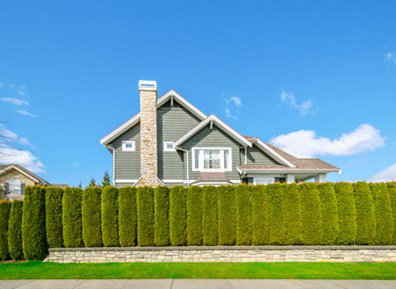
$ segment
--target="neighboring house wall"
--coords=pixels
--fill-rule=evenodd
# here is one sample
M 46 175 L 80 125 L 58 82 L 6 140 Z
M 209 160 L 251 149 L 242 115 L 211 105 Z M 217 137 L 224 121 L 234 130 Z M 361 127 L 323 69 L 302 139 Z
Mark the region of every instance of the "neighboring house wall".
M 1 183 L 4 187 L 4 184 L 9 183 L 12 179 L 16 178 L 20 180 L 22 184 L 24 184 L 25 187 L 28 186 L 36 184 L 29 178 L 25 176 L 25 175 L 14 169 L 11 169 L 11 170 L 5 173 L 0 176 L 0 185 Z M 18 199 L 23 197 L 22 196 L 10 195 L 6 196 L 14 199 Z

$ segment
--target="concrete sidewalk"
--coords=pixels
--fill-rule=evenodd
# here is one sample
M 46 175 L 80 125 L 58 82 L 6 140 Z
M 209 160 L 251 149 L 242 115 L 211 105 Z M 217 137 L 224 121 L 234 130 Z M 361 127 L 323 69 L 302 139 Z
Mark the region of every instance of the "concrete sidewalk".
M 191 279 L 168 279 L 130 280 L 86 280 L 83 279 L 79 280 L 0 280 L 0 289 L 12 289 L 16 288 L 21 289 L 77 289 L 256 289 L 260 288 L 271 289 L 316 289 L 320 288 L 329 289 L 396 289 L 396 281 L 362 280 L 259 280 L 245 279 L 239 280 Z

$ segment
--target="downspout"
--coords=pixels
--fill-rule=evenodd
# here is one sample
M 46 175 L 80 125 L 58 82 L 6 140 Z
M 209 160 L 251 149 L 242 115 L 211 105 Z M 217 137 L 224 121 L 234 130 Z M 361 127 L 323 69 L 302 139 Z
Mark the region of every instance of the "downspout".
M 244 164 L 247 165 L 247 146 L 243 147 L 245 148 L 245 157 Z
M 187 162 L 185 163 L 187 163 L 186 168 L 186 173 L 187 183 L 187 187 L 189 187 L 189 151 L 181 148 L 179 146 L 177 149 L 182 151 L 186 153 Z
M 112 183 L 114 187 L 115 185 L 115 156 L 116 152 L 115 148 L 114 148 L 110 146 L 106 146 L 106 148 L 110 149 L 112 152 Z

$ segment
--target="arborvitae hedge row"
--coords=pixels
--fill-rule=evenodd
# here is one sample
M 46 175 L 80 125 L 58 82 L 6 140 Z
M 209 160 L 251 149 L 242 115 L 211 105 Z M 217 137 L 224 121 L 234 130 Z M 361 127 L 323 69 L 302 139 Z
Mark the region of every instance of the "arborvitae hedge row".
M 301 244 L 302 240 L 302 229 L 303 225 L 302 221 L 301 204 L 301 199 L 300 192 L 296 183 L 291 185 L 284 185 L 284 204 L 283 206 L 285 234 L 284 243 L 286 245 L 292 245 Z
M 170 203 L 169 213 L 170 229 L 170 242 L 172 246 L 181 246 L 186 244 L 186 189 L 181 186 L 175 186 L 170 189 L 169 197 Z
M 346 245 L 350 244 L 354 244 L 356 240 L 357 230 L 357 218 L 355 200 L 353 186 L 351 183 L 336 183 L 334 186 L 336 195 L 338 210 L 339 227 L 340 229 L 337 239 L 337 244 L 342 244 Z
M 393 233 L 392 244 L 396 244 L 396 183 L 389 183 L 388 185 L 388 189 L 390 197 L 392 210 L 393 214 L 393 226 L 394 228 Z
M 235 193 L 233 187 L 226 186 L 222 186 L 217 188 L 218 209 L 218 245 L 235 245 L 236 237 L 236 215 L 235 204 Z
M 102 188 L 98 187 L 91 186 L 86 188 L 83 193 L 82 206 L 82 234 L 85 247 L 99 247 L 103 245 L 102 239 L 101 222 L 102 218 L 101 213 L 101 200 Z
M 147 187 L 142 187 L 137 190 L 137 198 L 138 220 L 138 246 L 155 246 L 154 239 L 154 192 L 153 188 Z
M 8 244 L 9 254 L 11 259 L 18 260 L 23 259 L 22 238 L 22 222 L 23 202 L 16 200 L 11 203 L 11 207 L 9 220 L 8 231 Z
M 119 239 L 121 247 L 129 247 L 137 245 L 137 212 L 136 187 L 125 187 L 120 189 L 118 193 L 119 215 Z
M 8 225 L 11 206 L 11 203 L 8 201 L 0 201 L 0 260 L 8 260 L 10 257 L 8 245 Z
M 53 248 L 58 248 L 63 247 L 62 217 L 62 206 L 63 188 L 47 187 L 45 195 L 46 203 L 46 235 L 47 239 L 48 247 Z
M 267 191 L 267 186 L 261 185 L 251 187 L 252 207 L 252 245 L 264 245 L 269 244 L 269 199 Z
M 269 243 L 271 244 L 280 245 L 284 243 L 286 233 L 284 219 L 284 210 L 283 208 L 284 204 L 283 199 L 284 201 L 284 189 L 282 185 L 278 184 L 271 184 L 267 186 L 268 199 L 269 221 L 270 219 L 269 226 Z
M 106 247 L 114 247 L 119 246 L 118 227 L 118 189 L 112 186 L 108 186 L 103 189 L 102 194 L 101 210 L 102 216 L 102 233 L 103 245 Z
M 339 230 L 338 209 L 334 186 L 332 183 L 325 183 L 317 185 L 322 205 L 323 219 L 323 245 L 335 245 Z
M 218 244 L 218 219 L 217 210 L 218 206 L 217 201 L 217 191 L 215 187 L 210 186 L 202 187 L 202 225 L 203 245 L 212 246 Z
M 194 186 L 195 187 L 190 187 L 187 191 L 186 201 L 187 213 L 187 233 L 186 237 L 187 245 L 202 245 L 202 188 Z
M 82 197 L 83 191 L 79 188 L 67 188 L 64 190 L 62 211 L 63 233 L 64 247 L 83 247 L 82 230 Z
M 309 183 L 304 183 L 299 186 L 299 188 L 301 199 L 301 205 L 302 221 L 304 225 L 302 229 L 302 238 L 303 244 L 310 245 L 321 244 L 323 241 L 323 217 L 321 200 L 317 189 L 315 184 Z
M 42 260 L 46 257 L 47 253 L 46 228 L 45 221 L 45 187 L 34 186 L 36 187 L 28 187 L 25 189 L 22 220 L 22 239 L 24 258 L 27 260 Z
M 242 185 L 235 188 L 235 193 L 234 191 L 235 196 L 236 212 L 236 245 L 250 245 L 252 241 L 252 224 L 251 213 L 252 215 L 251 206 L 251 192 L 248 186 Z
M 375 243 L 381 245 L 386 245 L 392 243 L 394 227 L 392 212 L 390 196 L 389 197 L 388 189 L 386 185 L 382 183 L 378 184 L 371 184 L 371 190 L 373 195 L 375 207 L 376 219 L 376 234 Z
M 375 208 L 369 185 L 363 182 L 359 182 L 354 184 L 354 189 L 355 199 L 357 218 L 357 227 L 356 244 L 373 244 L 375 239 L 376 231 L 376 225 Z
M 162 186 L 163 187 L 158 187 L 154 189 L 154 242 L 156 246 L 165 246 L 170 244 L 170 236 L 169 213 L 170 215 L 169 206 L 170 199 L 169 192 L 169 188 Z

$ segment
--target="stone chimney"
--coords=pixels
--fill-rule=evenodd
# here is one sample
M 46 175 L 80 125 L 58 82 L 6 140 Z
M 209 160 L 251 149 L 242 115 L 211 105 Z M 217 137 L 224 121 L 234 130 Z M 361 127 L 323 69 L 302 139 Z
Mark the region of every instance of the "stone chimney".
M 137 185 L 140 186 L 152 186 L 151 187 L 160 185 L 160 181 L 158 178 L 158 168 L 157 145 L 157 111 L 156 107 L 157 99 L 157 85 L 156 81 L 149 81 L 139 80 L 140 106 L 140 135 L 141 175 L 141 179 Z

